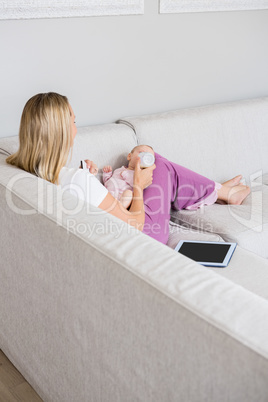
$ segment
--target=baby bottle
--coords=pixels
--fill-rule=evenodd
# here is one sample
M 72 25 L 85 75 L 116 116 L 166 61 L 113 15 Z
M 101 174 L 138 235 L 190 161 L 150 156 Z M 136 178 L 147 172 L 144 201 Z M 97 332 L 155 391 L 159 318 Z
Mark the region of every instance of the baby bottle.
M 141 168 L 145 168 L 149 167 L 153 165 L 155 161 L 155 158 L 153 154 L 148 152 L 141 152 L 139 153 L 140 161 L 140 166 Z

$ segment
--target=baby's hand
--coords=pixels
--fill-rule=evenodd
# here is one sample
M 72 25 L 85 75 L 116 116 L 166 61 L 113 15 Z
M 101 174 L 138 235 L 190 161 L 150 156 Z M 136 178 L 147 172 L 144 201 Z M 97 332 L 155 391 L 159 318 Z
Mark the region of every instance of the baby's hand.
M 98 167 L 97 166 L 94 162 L 89 160 L 85 160 L 86 163 L 89 170 L 91 174 L 96 175 L 97 175 L 98 171 Z
M 109 165 L 105 165 L 107 166 L 104 166 L 102 170 L 103 170 L 104 173 L 108 173 L 112 171 L 112 167 Z

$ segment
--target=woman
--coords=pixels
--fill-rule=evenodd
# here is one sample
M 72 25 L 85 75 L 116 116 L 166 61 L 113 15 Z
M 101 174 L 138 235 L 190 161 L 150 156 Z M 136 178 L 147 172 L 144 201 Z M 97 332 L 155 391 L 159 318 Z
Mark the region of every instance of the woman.
M 7 158 L 7 162 L 36 175 L 52 183 L 69 186 L 69 190 L 93 205 L 117 217 L 163 243 L 167 243 L 168 235 L 168 228 L 171 206 L 178 209 L 192 208 L 207 204 L 212 204 L 217 201 L 221 201 L 233 204 L 241 204 L 250 191 L 248 187 L 240 184 L 241 175 L 219 186 L 214 182 L 189 170 L 171 162 L 157 154 L 155 165 L 145 169 L 140 169 L 140 162 L 138 157 L 135 164 L 133 192 L 133 200 L 128 211 L 121 205 L 93 175 L 94 165 L 89 173 L 81 169 L 69 169 L 65 167 L 77 132 L 74 113 L 66 97 L 58 94 L 50 92 L 33 96 L 26 104 L 22 114 L 19 133 L 20 146 L 18 151 Z

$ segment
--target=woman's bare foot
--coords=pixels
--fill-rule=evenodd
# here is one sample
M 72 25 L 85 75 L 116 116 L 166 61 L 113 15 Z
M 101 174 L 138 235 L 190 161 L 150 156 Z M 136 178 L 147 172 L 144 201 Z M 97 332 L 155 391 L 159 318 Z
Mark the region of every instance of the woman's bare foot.
M 228 200 L 228 204 L 235 205 L 241 205 L 244 200 L 250 193 L 250 188 L 247 186 L 242 185 L 238 185 L 233 187 L 229 190 Z
M 233 187 L 239 184 L 242 178 L 242 175 L 239 175 L 223 183 L 222 185 L 227 185 L 225 186 Z
M 245 198 L 249 195 L 250 191 L 250 187 L 240 184 L 239 184 L 241 180 L 242 176 L 238 175 L 232 179 L 222 184 L 222 188 L 218 190 L 218 202 L 220 203 L 224 202 L 228 204 L 235 205 L 241 205 Z

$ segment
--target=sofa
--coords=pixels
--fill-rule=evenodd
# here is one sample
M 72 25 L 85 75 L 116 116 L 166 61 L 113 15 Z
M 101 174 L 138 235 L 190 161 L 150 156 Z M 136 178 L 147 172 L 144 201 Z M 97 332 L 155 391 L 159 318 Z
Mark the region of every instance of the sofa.
M 91 158 L 101 168 L 108 163 L 116 168 L 126 163 L 126 155 L 135 145 L 146 143 L 171 160 L 220 182 L 241 173 L 252 191 L 242 205 L 234 206 L 217 204 L 194 211 L 171 211 L 170 234 L 167 246 L 162 244 L 116 218 L 88 204 L 79 201 L 67 191 L 6 163 L 6 155 L 17 150 L 19 136 L 0 138 L 0 216 L 1 220 L 0 299 L 0 347 L 44 401 L 59 402 L 115 401 L 246 402 L 264 402 L 268 400 L 268 160 L 268 97 L 180 110 L 147 116 L 125 117 L 114 123 L 88 127 L 80 127 L 67 166 L 78 167 L 81 159 Z M 206 268 L 173 250 L 180 239 L 235 241 L 238 245 L 227 268 Z

